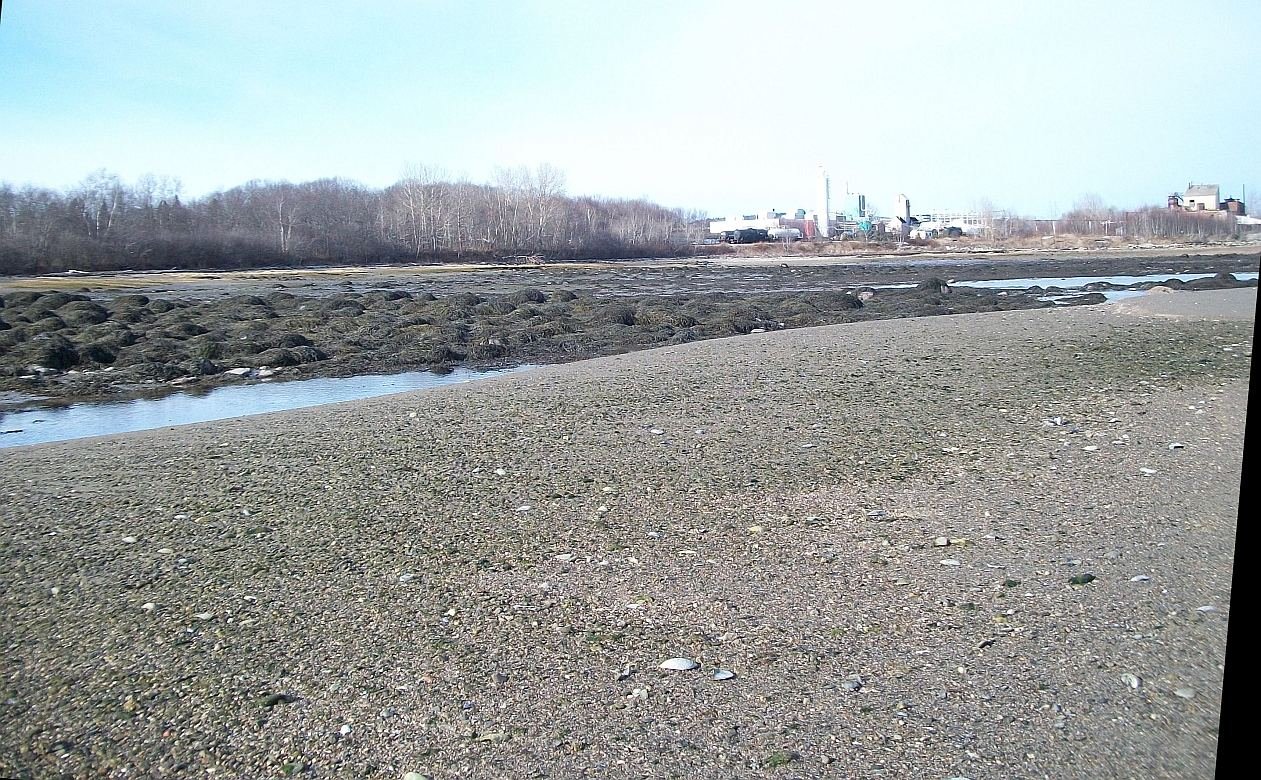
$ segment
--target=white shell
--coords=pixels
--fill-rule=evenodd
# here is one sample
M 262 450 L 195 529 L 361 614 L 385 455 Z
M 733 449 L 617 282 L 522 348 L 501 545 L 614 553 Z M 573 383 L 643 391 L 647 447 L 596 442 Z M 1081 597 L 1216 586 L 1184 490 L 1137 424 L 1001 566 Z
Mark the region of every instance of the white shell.
M 712 675 L 713 679 L 718 681 L 731 679 L 735 677 L 735 673 L 729 670 L 721 669 L 715 669 Z
M 698 668 L 699 663 L 687 658 L 678 657 L 668 659 L 661 663 L 659 668 L 665 670 L 688 671 Z

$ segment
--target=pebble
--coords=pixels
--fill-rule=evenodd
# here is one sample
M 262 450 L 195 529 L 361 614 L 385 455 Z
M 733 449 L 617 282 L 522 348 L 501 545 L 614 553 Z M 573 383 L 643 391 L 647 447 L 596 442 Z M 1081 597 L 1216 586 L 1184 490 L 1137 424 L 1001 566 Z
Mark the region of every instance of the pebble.
M 141 609 L 147 611 L 152 611 L 157 608 L 155 602 L 147 602 L 141 606 Z
M 861 679 L 855 678 L 850 678 L 841 683 L 841 687 L 846 690 L 852 692 L 858 692 L 862 687 L 862 683 Z
M 200 612 L 195 614 L 192 616 L 199 620 L 208 620 L 212 619 L 216 614 L 212 612 Z
M 136 536 L 123 536 L 122 541 L 126 543 L 134 543 L 138 541 Z
M 1155 474 L 1158 472 L 1154 469 L 1148 468 L 1140 468 L 1139 471 L 1144 475 L 1150 476 Z
M 657 428 L 650 429 L 650 433 L 654 435 L 660 435 L 664 434 L 664 430 Z
M 1130 582 L 1145 582 L 1151 580 L 1150 576 L 1141 574 L 1130 578 Z
M 432 780 L 429 776 L 421 773 L 412 771 L 404 774 L 402 780 Z
M 1173 442 L 1168 445 L 1169 450 L 1177 450 L 1185 448 L 1185 444 L 1178 442 Z
M 960 561 L 956 559 L 945 559 L 940 561 L 940 565 L 956 567 L 961 565 Z
M 339 732 L 342 736 L 350 735 L 351 731 L 351 726 L 345 724 L 340 727 Z
M 664 670 L 689 671 L 698 668 L 699 664 L 693 660 L 681 657 L 676 657 L 668 659 L 661 663 L 659 668 Z
M 501 468 L 496 468 L 494 471 L 495 474 L 499 476 L 506 476 L 507 473 L 505 469 Z
M 712 679 L 719 681 L 731 679 L 737 676 L 735 673 L 729 670 L 721 669 L 715 669 L 712 675 Z
M 944 547 L 949 546 L 950 542 L 948 538 L 943 536 L 935 537 L 934 544 L 935 547 Z
M 1214 612 L 1217 611 L 1216 607 L 1209 605 L 1205 605 L 1196 608 L 1196 611 L 1202 613 Z
M 1193 698 L 1196 694 L 1195 690 L 1189 687 L 1182 687 L 1175 689 L 1174 694 L 1180 698 L 1187 699 Z
M 1139 677 L 1131 673 L 1123 673 L 1121 676 L 1121 680 L 1132 689 L 1137 689 L 1140 687 L 1141 681 Z

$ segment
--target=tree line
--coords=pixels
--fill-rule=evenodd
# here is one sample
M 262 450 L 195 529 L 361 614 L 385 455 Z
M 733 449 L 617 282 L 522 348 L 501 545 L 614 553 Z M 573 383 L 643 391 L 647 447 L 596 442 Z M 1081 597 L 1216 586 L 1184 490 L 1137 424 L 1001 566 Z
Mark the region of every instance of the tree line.
M 224 268 L 416 261 L 495 260 L 507 257 L 535 256 L 551 259 L 597 259 L 685 254 L 705 230 L 702 215 L 641 200 L 566 195 L 563 173 L 547 165 L 535 168 L 500 169 L 489 184 L 449 179 L 438 169 L 412 165 L 397 182 L 381 190 L 336 177 L 301 183 L 256 181 L 184 202 L 177 179 L 147 175 L 131 183 L 100 170 L 67 191 L 0 183 L 0 274 L 18 274 L 66 271 Z

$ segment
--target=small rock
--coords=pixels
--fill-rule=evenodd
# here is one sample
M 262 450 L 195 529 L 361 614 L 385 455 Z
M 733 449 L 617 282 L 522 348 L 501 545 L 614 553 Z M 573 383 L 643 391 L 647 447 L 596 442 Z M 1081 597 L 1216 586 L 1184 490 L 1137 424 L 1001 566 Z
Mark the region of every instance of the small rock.
M 729 670 L 721 669 L 714 669 L 712 676 L 713 679 L 719 681 L 731 679 L 737 676 L 735 673 Z
M 956 567 L 961 565 L 960 561 L 956 559 L 945 559 L 940 561 L 940 565 L 947 566 Z
M 747 531 L 752 534 L 756 534 L 761 533 L 765 530 L 763 526 L 759 525 L 753 525 L 748 527 Z
M 1069 583 L 1073 585 L 1085 585 L 1097 579 L 1095 575 L 1086 572 L 1085 574 L 1077 575 L 1069 579 Z
M 431 780 L 430 776 L 417 772 L 412 771 L 404 774 L 402 780 Z
M 557 560 L 563 562 L 572 562 L 577 556 L 573 553 L 565 553 L 553 556 L 554 560 Z
M 1158 472 L 1154 469 L 1148 468 L 1140 468 L 1139 471 L 1144 475 L 1150 476 L 1155 474 Z
M 415 578 L 415 575 L 411 573 L 405 573 L 400 575 L 398 579 L 399 583 L 405 583 L 410 581 Z
M 496 743 L 508 742 L 509 736 L 506 732 L 488 732 L 477 736 L 475 742 Z
M 617 679 L 618 682 L 624 681 L 632 675 L 634 670 L 631 666 L 628 665 L 622 669 L 618 672 Z
M 123 536 L 121 540 L 125 543 L 134 543 L 138 541 L 136 536 Z
M 1196 608 L 1196 611 L 1202 613 L 1214 612 L 1217 611 L 1217 608 L 1211 605 L 1205 605 Z
M 347 724 L 343 724 L 339 730 L 339 734 L 343 736 L 349 735 L 351 732 L 351 726 Z
M 657 428 L 652 428 L 649 432 L 654 435 L 660 435 L 664 434 L 664 430 Z
M 261 703 L 264 708 L 272 708 L 279 705 L 292 703 L 298 701 L 298 697 L 289 694 L 281 693 L 274 693 L 264 697 Z M 349 732 L 349 727 L 342 727 L 344 728 Z
M 668 659 L 661 663 L 659 668 L 664 670 L 689 671 L 698 668 L 699 664 L 691 659 L 680 657 L 676 657 Z
M 141 609 L 145 611 L 152 611 L 156 609 L 156 604 L 153 602 L 147 602 L 141 606 Z
M 1121 680 L 1132 689 L 1139 689 L 1141 682 L 1140 678 L 1133 674 L 1128 672 L 1121 675 Z
M 1195 690 L 1189 687 L 1182 687 L 1175 689 L 1174 694 L 1180 698 L 1187 699 L 1192 699 L 1196 694 Z
M 216 614 L 212 612 L 200 612 L 194 614 L 193 617 L 199 620 L 203 620 L 203 621 L 212 619 Z
M 1152 578 L 1147 575 L 1141 574 L 1130 578 L 1130 582 L 1144 582 L 1148 581 Z
M 498 476 L 506 476 L 507 473 L 505 469 L 501 468 L 496 468 L 493 472 Z
M 860 678 L 854 677 L 846 680 L 841 683 L 841 687 L 845 690 L 852 692 L 858 692 L 862 687 L 862 682 Z
M 1179 450 L 1185 448 L 1185 444 L 1178 442 L 1173 442 L 1168 445 L 1169 450 Z
M 509 678 L 508 675 L 502 672 L 495 672 L 492 676 L 492 682 L 496 685 L 501 685 L 506 684 Z
M 935 547 L 944 547 L 949 546 L 950 542 L 948 538 L 943 536 L 935 537 L 934 544 Z

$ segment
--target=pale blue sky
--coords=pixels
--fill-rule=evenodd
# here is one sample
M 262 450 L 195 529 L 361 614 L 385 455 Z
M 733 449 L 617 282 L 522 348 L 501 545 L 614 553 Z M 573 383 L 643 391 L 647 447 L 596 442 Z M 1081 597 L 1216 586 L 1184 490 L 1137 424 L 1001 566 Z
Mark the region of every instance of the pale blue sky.
M 191 197 L 256 178 L 300 180 L 337 175 L 380 187 L 397 179 L 407 163 L 431 164 L 479 182 L 489 179 L 496 166 L 549 163 L 565 171 L 569 193 L 635 197 L 722 214 L 766 208 L 813 207 L 817 165 L 827 166 L 835 191 L 864 191 L 887 213 L 898 191 L 910 196 L 914 210 L 971 206 L 983 199 L 1036 217 L 1064 210 L 1088 191 L 1122 207 L 1156 203 L 1191 180 L 1218 183 L 1232 196 L 1244 185 L 1261 212 L 1261 2 L 1196 3 L 1156 0 L 919 2 L 551 1 L 420 0 L 391 2 L 256 0 L 7 0 L 0 18 L 0 180 L 65 188 L 101 167 L 131 179 L 148 172 L 178 176 Z

